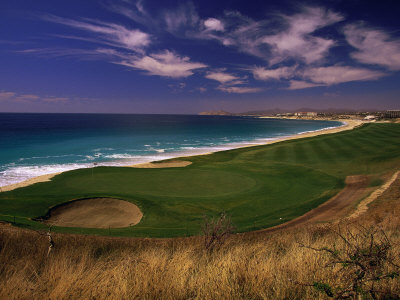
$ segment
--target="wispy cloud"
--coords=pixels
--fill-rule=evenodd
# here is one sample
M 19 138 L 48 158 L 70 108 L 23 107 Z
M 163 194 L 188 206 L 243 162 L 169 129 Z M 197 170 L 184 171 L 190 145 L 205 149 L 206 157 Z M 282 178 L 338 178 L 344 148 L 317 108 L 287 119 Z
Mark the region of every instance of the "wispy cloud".
M 350 61 L 333 61 L 334 57 L 329 57 L 330 50 L 338 43 L 339 35 L 327 35 L 323 29 L 345 20 L 343 15 L 323 7 L 303 6 L 294 14 L 267 14 L 265 18 L 256 20 L 246 16 L 237 11 L 225 11 L 222 15 L 202 17 L 197 13 L 195 4 L 191 1 L 187 1 L 172 9 L 162 10 L 147 10 L 143 0 L 131 1 L 110 1 L 103 4 L 110 10 L 128 18 L 132 26 L 124 26 L 120 24 L 85 18 L 64 18 L 52 15 L 41 16 L 43 20 L 63 25 L 75 30 L 73 34 L 55 35 L 59 38 L 80 40 L 92 44 L 93 48 L 78 49 L 74 48 L 46 48 L 26 49 L 19 52 L 50 57 L 76 57 L 80 59 L 91 59 L 102 60 L 140 71 L 147 75 L 171 78 L 186 78 L 199 71 L 208 79 L 218 82 L 217 90 L 229 93 L 254 93 L 262 90 L 257 87 L 248 87 L 249 79 L 243 72 L 248 71 L 256 81 L 280 81 L 291 90 L 333 85 L 346 82 L 376 80 L 386 76 L 386 72 L 357 67 L 353 67 Z M 343 30 L 347 42 L 356 49 L 350 56 L 361 63 L 379 65 L 391 70 L 400 70 L 400 40 L 393 38 L 382 30 L 368 28 L 361 23 L 346 25 Z M 243 67 L 239 70 L 217 69 L 175 51 L 163 49 L 162 42 L 165 37 L 171 38 L 174 34 L 173 43 L 183 39 L 200 40 L 213 40 L 233 49 L 263 59 L 261 66 Z
M 288 88 L 286 89 L 290 90 L 294 90 L 310 88 L 324 86 L 324 84 L 312 83 L 304 81 L 294 80 L 290 80 L 289 83 L 290 84 Z
M 261 41 L 269 45 L 271 53 L 270 64 L 276 64 L 288 58 L 293 58 L 302 60 L 309 64 L 320 60 L 324 58 L 331 47 L 335 45 L 335 40 L 314 36 L 313 34 L 317 30 L 343 20 L 343 16 L 337 13 L 317 7 L 306 7 L 301 13 L 291 16 L 283 15 L 282 18 L 286 24 L 287 28 L 281 32 L 274 35 L 262 36 Z
M 64 103 L 69 101 L 70 99 L 67 97 L 57 97 L 51 96 L 53 97 L 46 97 L 42 98 L 42 101 L 50 103 Z
M 222 86 L 217 87 L 218 90 L 229 93 L 245 94 L 246 93 L 254 93 L 261 92 L 262 90 L 261 88 L 249 87 L 230 86 L 226 86 L 220 85 Z
M 183 32 L 187 31 L 187 30 L 195 27 L 200 23 L 200 19 L 192 2 L 187 2 L 181 5 L 174 9 L 167 10 L 163 13 L 164 19 L 166 26 L 166 30 L 172 33 Z
M 202 93 L 206 92 L 207 90 L 207 88 L 203 87 L 200 87 L 196 88 L 196 90 Z
M 376 80 L 388 74 L 380 71 L 371 70 L 363 68 L 359 68 L 347 66 L 331 66 L 327 67 L 323 67 L 309 68 L 304 71 L 302 77 L 308 79 L 313 82 L 328 85 L 332 85 L 346 82 L 357 81 L 363 81 Z
M 97 60 L 108 59 L 111 55 L 112 52 L 114 56 L 118 54 L 118 52 L 114 50 L 110 49 L 100 48 L 90 49 L 68 48 L 63 48 L 58 47 L 54 48 L 35 48 L 20 50 L 14 52 L 26 54 L 31 54 L 47 58 L 52 57 L 50 58 L 72 57 L 76 59 L 89 60 Z
M 151 39 L 150 35 L 137 29 L 130 29 L 118 24 L 111 23 L 90 19 L 84 19 L 80 21 L 72 19 L 64 18 L 52 15 L 46 15 L 41 18 L 47 21 L 56 23 L 75 28 L 89 33 L 96 36 L 96 40 L 95 41 L 91 35 L 91 41 L 94 41 L 115 47 L 127 49 L 139 52 L 143 52 L 143 49 L 151 43 Z M 78 38 L 82 40 L 82 37 Z
M 350 45 L 358 50 L 350 54 L 352 57 L 362 63 L 379 65 L 387 68 L 391 70 L 400 70 L 400 39 L 395 39 L 385 32 L 381 30 L 373 29 L 367 27 L 360 23 L 358 24 L 353 24 L 345 26 L 344 32 L 346 39 Z
M 27 103 L 51 102 L 55 103 L 55 102 L 59 103 L 60 102 L 66 102 L 70 100 L 70 98 L 66 97 L 62 97 L 48 96 L 42 97 L 38 95 L 32 94 L 25 94 L 6 91 L 0 91 L 0 101 L 14 102 Z
M 278 80 L 292 78 L 295 74 L 297 66 L 293 66 L 291 67 L 283 67 L 272 69 L 268 69 L 261 67 L 255 67 L 251 69 L 251 73 L 252 72 L 255 79 L 260 80 Z
M 200 63 L 195 62 L 191 62 L 189 57 L 182 57 L 170 51 L 166 50 L 165 51 L 141 57 L 131 57 L 130 59 L 126 59 L 116 63 L 129 67 L 146 71 L 147 75 L 155 75 L 174 78 L 179 78 L 191 76 L 195 70 L 207 67 L 207 65 Z
M 117 24 L 90 19 L 82 19 L 78 20 L 58 17 L 53 15 L 45 15 L 41 19 L 51 22 L 60 24 L 74 28 L 87 33 L 87 36 L 73 35 L 56 35 L 60 38 L 73 39 L 101 45 L 101 47 L 80 49 L 66 48 L 40 48 L 26 49 L 18 52 L 29 54 L 34 54 L 49 57 L 76 57 L 80 59 L 91 60 L 91 59 L 102 60 L 132 68 L 146 71 L 146 75 L 154 75 L 172 78 L 179 78 L 191 76 L 195 70 L 207 67 L 207 65 L 197 62 L 192 62 L 188 56 L 181 56 L 172 51 L 166 50 L 153 53 L 149 52 L 148 47 L 151 43 L 151 35 L 144 32 L 138 29 L 133 29 Z M 131 14 L 131 10 L 125 10 L 121 7 L 113 6 L 113 9 L 125 14 L 133 19 L 146 13 L 140 1 L 136 3 L 136 12 Z M 176 19 L 175 21 L 171 14 L 170 26 L 178 26 L 184 20 Z M 177 22 L 175 25 L 171 22 Z
M 22 94 L 13 92 L 5 91 L 0 91 L 0 101 L 15 102 L 35 102 L 41 99 L 40 98 L 40 97 L 36 95 L 30 94 Z
M 0 91 L 0 101 L 5 101 L 13 99 L 15 97 L 16 93 L 12 92 L 2 91 Z
M 355 81 L 366 81 L 379 79 L 387 74 L 383 72 L 364 68 L 360 68 L 348 66 L 337 66 L 315 67 L 306 66 L 301 68 L 294 66 L 292 67 L 284 67 L 273 69 L 268 69 L 260 67 L 255 67 L 251 70 L 255 79 L 267 81 L 268 80 L 277 80 L 288 81 L 289 85 L 288 89 L 292 90 L 299 89 L 310 88 L 320 86 L 326 86 Z
M 217 81 L 220 83 L 225 84 L 234 81 L 240 80 L 240 77 L 234 75 L 221 71 L 217 71 L 213 72 L 208 72 L 205 76 L 205 78 Z
M 308 63 L 313 63 L 321 60 L 326 57 L 330 48 L 337 43 L 332 39 L 317 36 L 315 31 L 343 20 L 343 16 L 335 12 L 318 7 L 304 7 L 300 13 L 292 15 L 277 15 L 257 21 L 243 15 L 236 11 L 227 11 L 221 18 L 209 18 L 201 21 L 190 1 L 189 4 L 182 6 L 173 12 L 165 14 L 168 31 L 181 35 L 187 38 L 200 39 L 214 39 L 226 46 L 235 47 L 241 52 L 262 58 L 273 65 L 289 59 L 293 59 Z
M 160 18 L 155 18 L 149 14 L 147 10 L 144 8 L 144 4 L 142 0 L 132 2 L 120 3 L 116 1 L 108 1 L 105 5 L 106 8 L 114 12 L 124 16 L 131 20 L 132 20 L 136 23 L 143 25 L 153 30 L 157 30 L 158 24 L 158 19 Z
M 208 72 L 205 76 L 205 78 L 219 82 L 220 84 L 216 89 L 224 92 L 231 93 L 237 93 L 241 94 L 248 93 L 254 93 L 262 91 L 262 89 L 258 88 L 241 86 L 247 83 L 247 77 L 241 77 L 225 72 L 225 68 L 221 70 L 213 71 Z

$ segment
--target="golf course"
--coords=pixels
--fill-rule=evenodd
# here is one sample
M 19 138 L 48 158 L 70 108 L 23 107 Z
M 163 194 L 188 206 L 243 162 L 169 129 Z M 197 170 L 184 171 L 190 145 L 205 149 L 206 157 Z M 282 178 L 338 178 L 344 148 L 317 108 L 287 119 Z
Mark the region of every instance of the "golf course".
M 46 228 L 49 223 L 45 221 L 51 216 L 50 209 L 59 208 L 72 201 L 83 199 L 110 198 L 129 202 L 140 208 L 138 223 L 123 227 L 109 225 L 96 228 L 54 226 L 51 230 L 59 232 L 121 236 L 156 237 L 169 237 L 186 236 L 199 234 L 205 217 L 216 217 L 224 212 L 230 217 L 237 232 L 253 231 L 279 225 L 302 215 L 333 197 L 345 187 L 346 176 L 367 175 L 371 187 L 382 185 L 382 177 L 400 169 L 400 124 L 388 123 L 373 123 L 348 131 L 280 142 L 273 144 L 242 148 L 205 155 L 177 158 L 173 161 L 188 161 L 192 163 L 184 167 L 168 168 L 96 167 L 65 172 L 54 177 L 51 181 L 38 183 L 10 191 L 0 193 L 0 220 L 13 223 L 17 226 L 35 229 Z M 102 210 L 110 210 L 104 206 Z

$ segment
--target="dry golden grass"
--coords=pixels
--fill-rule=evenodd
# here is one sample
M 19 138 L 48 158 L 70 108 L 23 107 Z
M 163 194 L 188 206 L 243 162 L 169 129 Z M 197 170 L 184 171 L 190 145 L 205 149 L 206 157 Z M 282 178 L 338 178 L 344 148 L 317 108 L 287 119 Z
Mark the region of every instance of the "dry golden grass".
M 322 280 L 334 286 L 341 282 L 337 267 L 327 268 L 328 255 L 299 246 L 299 243 L 316 247 L 340 245 L 340 239 L 331 231 L 329 226 L 302 227 L 273 233 L 252 233 L 232 236 L 222 245 L 211 252 L 205 251 L 203 241 L 200 237 L 164 240 L 128 239 L 53 234 L 55 247 L 47 257 L 48 243 L 47 237 L 34 232 L 3 225 L 0 231 L 0 299 L 78 299 L 132 299 L 136 298 L 165 299 L 326 299 L 325 295 L 311 287 L 303 285 Z M 397 180 L 379 199 L 373 202 L 368 212 L 355 221 L 365 227 L 378 226 L 383 228 L 393 243 L 392 254 L 399 265 L 400 239 L 400 180 Z M 400 296 L 400 279 L 380 281 L 378 288 L 394 299 Z M 356 225 L 343 223 L 341 228 L 352 229 Z M 330 227 L 338 228 L 336 224 Z

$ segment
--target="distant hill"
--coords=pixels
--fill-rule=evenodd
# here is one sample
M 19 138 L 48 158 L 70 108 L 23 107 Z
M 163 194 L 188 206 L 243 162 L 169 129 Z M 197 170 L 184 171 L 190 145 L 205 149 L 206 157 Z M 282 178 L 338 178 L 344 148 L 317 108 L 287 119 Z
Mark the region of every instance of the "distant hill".
M 224 115 L 228 116 L 233 115 L 235 114 L 221 110 L 217 110 L 219 111 L 208 111 L 200 112 L 199 115 L 220 115 L 220 116 Z
M 276 108 L 264 110 L 260 110 L 250 111 L 238 113 L 233 113 L 222 110 L 212 111 L 208 111 L 200 112 L 199 115 L 216 115 L 237 116 L 272 116 L 278 114 L 292 113 L 301 112 L 312 112 L 332 114 L 354 113 L 358 111 L 353 109 L 339 108 L 334 108 L 320 109 L 304 107 L 297 109 L 286 109 Z M 368 111 L 374 111 L 373 109 Z

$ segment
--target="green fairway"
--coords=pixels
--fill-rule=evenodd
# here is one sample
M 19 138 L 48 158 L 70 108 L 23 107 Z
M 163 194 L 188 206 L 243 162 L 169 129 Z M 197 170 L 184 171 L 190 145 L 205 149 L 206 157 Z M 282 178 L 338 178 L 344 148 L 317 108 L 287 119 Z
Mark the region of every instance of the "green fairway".
M 204 216 L 215 216 L 224 211 L 230 216 L 238 231 L 247 231 L 268 227 L 282 223 L 301 215 L 330 198 L 344 186 L 344 180 L 347 175 L 370 174 L 380 174 L 400 168 L 400 124 L 386 124 L 369 124 L 351 131 L 309 138 L 220 152 L 209 155 L 194 156 L 182 159 L 192 161 L 192 165 L 182 168 L 148 169 L 113 167 L 97 167 L 93 169 L 82 169 L 66 172 L 55 177 L 49 182 L 40 183 L 13 191 L 0 193 L 0 220 L 15 221 L 16 225 L 34 228 L 39 228 L 45 226 L 30 219 L 46 215 L 50 207 L 70 200 L 91 197 L 113 197 L 129 201 L 139 206 L 144 215 L 139 225 L 126 228 L 98 229 L 68 228 L 56 228 L 55 230 L 65 232 L 127 236 L 167 237 L 198 234 Z

